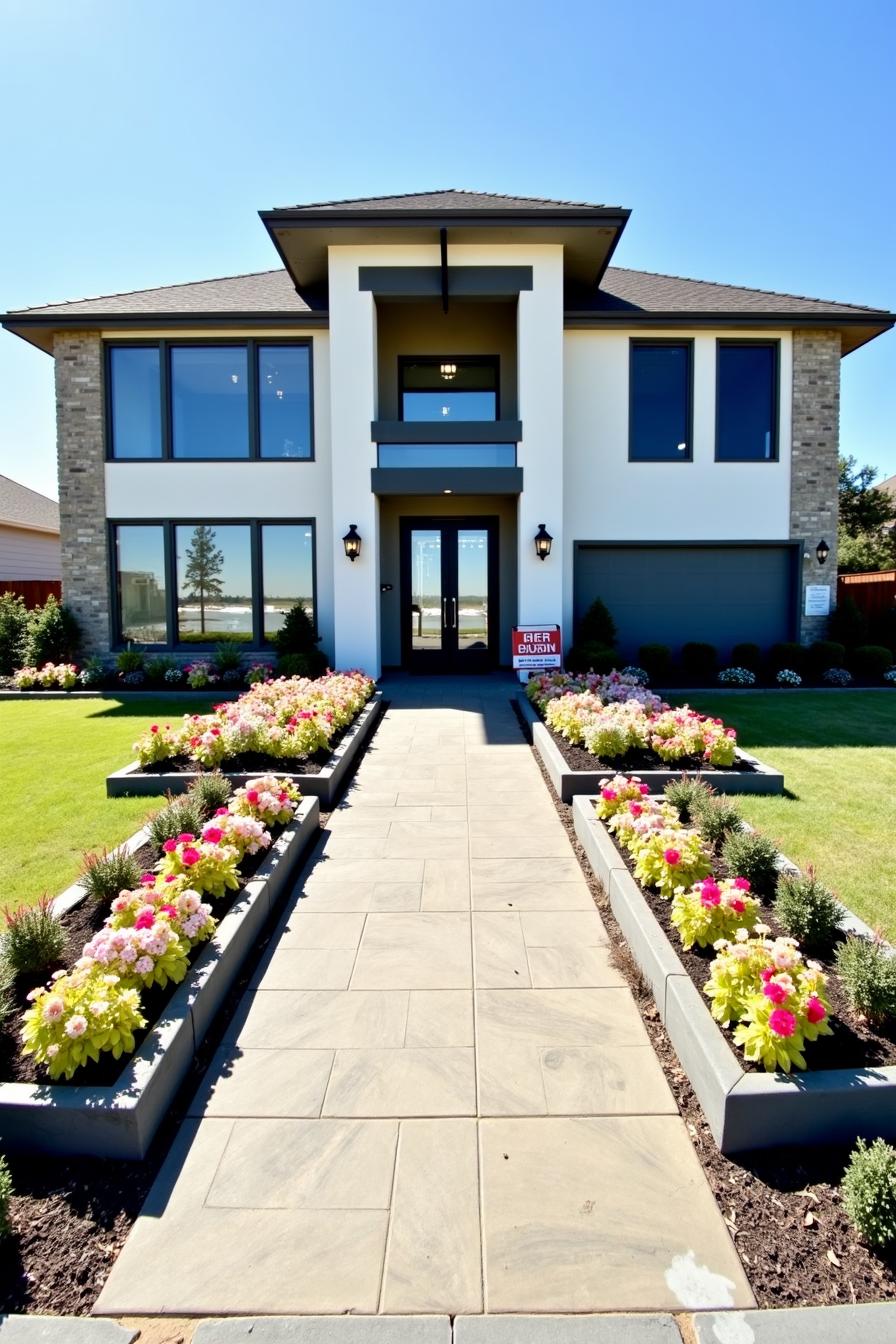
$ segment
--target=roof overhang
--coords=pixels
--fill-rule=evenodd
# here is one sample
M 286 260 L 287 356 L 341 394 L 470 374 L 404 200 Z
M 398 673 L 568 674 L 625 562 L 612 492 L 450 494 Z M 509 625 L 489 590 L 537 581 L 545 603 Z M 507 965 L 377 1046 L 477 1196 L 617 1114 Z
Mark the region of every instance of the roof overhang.
M 324 310 L 301 312 L 291 311 L 279 313 L 274 312 L 176 313 L 160 313 L 132 315 L 120 314 L 80 314 L 74 315 L 48 314 L 43 315 L 12 312 L 0 315 L 0 326 L 52 355 L 54 333 L 58 331 L 174 330 L 178 329 L 275 328 L 291 327 L 299 329 L 329 326 L 329 314 Z
M 0 527 L 6 527 L 15 530 L 38 533 L 52 537 L 59 537 L 60 533 L 59 525 L 52 527 L 0 516 Z
M 683 329 L 695 327 L 729 327 L 743 329 L 767 329 L 771 328 L 829 330 L 838 330 L 841 335 L 841 355 L 844 356 L 892 328 L 896 322 L 896 314 L 881 312 L 879 317 L 875 314 L 831 314 L 736 312 L 685 312 L 681 311 L 655 312 L 620 308 L 605 310 L 565 310 L 564 327 L 568 329 L 642 326 L 651 327 L 673 327 Z
M 439 244 L 441 229 L 447 229 L 448 246 L 491 241 L 507 244 L 558 244 L 564 247 L 564 270 L 568 279 L 589 286 L 599 283 L 631 213 L 625 209 L 599 207 L 508 209 L 365 210 L 304 208 L 266 210 L 258 213 L 299 291 L 327 283 L 328 249 L 331 245 L 386 245 Z

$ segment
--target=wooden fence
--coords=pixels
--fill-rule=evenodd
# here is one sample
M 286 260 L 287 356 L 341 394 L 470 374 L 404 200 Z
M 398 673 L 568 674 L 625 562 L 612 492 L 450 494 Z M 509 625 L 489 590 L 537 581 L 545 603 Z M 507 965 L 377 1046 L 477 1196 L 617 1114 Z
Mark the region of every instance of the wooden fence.
M 42 606 L 51 594 L 61 600 L 61 580 L 44 580 L 40 579 L 28 580 L 17 579 L 11 580 L 0 579 L 0 593 L 11 592 L 23 597 L 28 608 Z
M 838 579 L 838 600 L 847 596 L 854 600 L 859 609 L 870 621 L 882 616 L 896 606 L 896 570 L 889 571 L 840 575 Z

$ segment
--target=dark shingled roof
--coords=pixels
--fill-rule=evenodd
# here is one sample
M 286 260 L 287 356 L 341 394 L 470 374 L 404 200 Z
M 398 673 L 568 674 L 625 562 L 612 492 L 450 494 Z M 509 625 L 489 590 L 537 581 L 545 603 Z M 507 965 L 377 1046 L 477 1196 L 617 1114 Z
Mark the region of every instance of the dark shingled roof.
M 566 311 L 585 314 L 697 314 L 792 315 L 878 318 L 888 315 L 881 309 L 614 267 L 609 267 L 599 289 L 566 297 Z M 209 315 L 247 314 L 296 316 L 317 311 L 298 295 L 286 270 L 280 269 L 81 300 L 15 311 L 7 316 L 11 326 L 17 314 L 30 317 L 142 317 L 186 314 Z
M 0 524 L 59 533 L 59 506 L 57 502 L 5 476 L 0 474 Z
M 286 210 L 317 211 L 351 211 L 456 209 L 471 210 L 533 210 L 577 209 L 586 210 L 622 208 L 590 203 L 504 195 L 451 188 L 425 192 L 302 204 L 276 208 Z

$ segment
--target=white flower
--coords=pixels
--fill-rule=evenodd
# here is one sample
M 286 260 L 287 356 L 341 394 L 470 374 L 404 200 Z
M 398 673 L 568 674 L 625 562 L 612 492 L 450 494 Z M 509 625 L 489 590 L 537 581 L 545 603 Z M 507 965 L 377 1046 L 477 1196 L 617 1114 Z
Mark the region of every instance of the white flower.
M 67 1035 L 72 1039 L 76 1039 L 82 1037 L 87 1029 L 87 1023 L 86 1019 L 83 1015 L 77 1014 L 71 1017 L 66 1024 L 65 1030 Z

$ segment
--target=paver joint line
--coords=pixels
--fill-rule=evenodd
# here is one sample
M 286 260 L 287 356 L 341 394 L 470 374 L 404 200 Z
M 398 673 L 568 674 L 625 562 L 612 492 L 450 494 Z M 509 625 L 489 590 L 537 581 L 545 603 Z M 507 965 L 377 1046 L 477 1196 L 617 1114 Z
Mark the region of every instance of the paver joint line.
M 298 1315 L 294 1336 L 275 1323 L 253 1322 L 257 1344 L 295 1338 L 301 1344 L 452 1344 L 471 1344 L 584 1344 L 582 1312 L 648 1312 L 619 1318 L 618 1344 L 678 1344 L 669 1313 L 704 1304 L 750 1308 L 754 1303 L 728 1234 L 697 1162 L 632 996 L 610 966 L 607 933 L 510 706 L 515 682 L 499 677 L 424 685 L 402 679 L 386 689 L 391 706 L 297 889 L 257 975 L 207 1074 L 169 1158 L 96 1306 L 99 1314 Z M 206 1323 L 197 1329 L 197 1344 L 241 1339 L 239 1322 Z M 186 1236 L 194 1252 L 176 1277 L 166 1271 L 168 1249 Z M 588 1314 L 588 1344 L 603 1344 L 601 1317 Z M 687 1244 L 681 1243 L 681 1199 L 690 1213 Z

